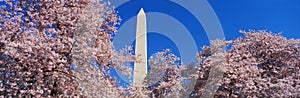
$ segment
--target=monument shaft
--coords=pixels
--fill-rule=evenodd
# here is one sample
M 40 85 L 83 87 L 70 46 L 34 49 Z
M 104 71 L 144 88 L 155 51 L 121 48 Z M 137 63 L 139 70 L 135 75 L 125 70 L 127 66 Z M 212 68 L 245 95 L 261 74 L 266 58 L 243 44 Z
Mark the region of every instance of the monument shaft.
M 136 36 L 135 53 L 136 55 L 140 55 L 140 59 L 143 60 L 139 63 L 134 63 L 134 75 L 133 84 L 136 85 L 142 84 L 143 81 L 146 76 L 147 72 L 147 37 L 146 32 L 147 34 L 146 25 L 146 16 L 144 11 L 143 8 L 139 11 L 137 18 Z

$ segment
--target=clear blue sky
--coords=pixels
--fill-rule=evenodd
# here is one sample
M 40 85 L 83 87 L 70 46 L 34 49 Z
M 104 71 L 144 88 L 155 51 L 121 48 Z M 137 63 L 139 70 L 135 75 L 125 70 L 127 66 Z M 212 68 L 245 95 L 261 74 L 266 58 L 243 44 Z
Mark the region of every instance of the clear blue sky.
M 283 32 L 283 36 L 290 38 L 300 38 L 300 0 L 208 0 L 211 5 L 214 9 L 220 20 L 227 39 L 231 39 L 241 36 L 236 32 L 241 29 L 244 30 L 252 29 L 255 30 L 268 30 L 274 32 Z

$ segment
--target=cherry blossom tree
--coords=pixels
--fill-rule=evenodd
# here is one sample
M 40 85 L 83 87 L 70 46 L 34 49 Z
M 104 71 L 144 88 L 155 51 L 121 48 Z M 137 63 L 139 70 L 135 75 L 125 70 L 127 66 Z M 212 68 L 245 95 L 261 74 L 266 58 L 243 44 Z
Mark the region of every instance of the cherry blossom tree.
M 264 31 L 248 31 L 250 32 L 241 31 L 246 37 L 239 38 L 232 41 L 223 42 L 224 44 L 223 46 L 229 43 L 233 46 L 227 51 L 217 55 L 227 59 L 223 62 L 215 63 L 215 59 L 222 59 L 220 58 L 214 58 L 214 54 L 216 56 L 215 47 L 203 47 L 201 52 L 199 53 L 198 58 L 200 60 L 205 59 L 203 63 L 201 63 L 199 77 L 195 89 L 198 92 L 193 96 L 200 96 L 204 94 L 205 89 L 210 89 L 203 87 L 208 84 L 209 76 L 213 70 L 214 71 L 221 70 L 220 73 L 224 73 L 223 77 L 211 77 L 213 78 L 217 78 L 218 89 L 215 89 L 216 93 L 215 92 L 214 97 L 300 97 L 299 93 L 300 85 L 299 87 L 300 81 L 299 77 L 300 67 L 300 40 L 291 39 L 287 39 L 279 34 L 274 35 L 270 32 Z M 211 69 L 217 66 L 216 70 Z
M 110 67 L 111 57 L 113 51 L 110 40 L 111 36 L 110 32 L 114 33 L 119 19 L 114 11 L 110 8 L 108 3 L 84 0 L 8 0 L 4 2 L 9 6 L 3 6 L 1 9 L 0 26 L 0 38 L 1 48 L 0 46 L 1 59 L 0 63 L 1 67 L 0 95 L 3 97 L 54 97 L 87 96 L 82 89 L 86 86 L 79 81 L 83 80 L 81 69 L 77 72 L 71 69 L 70 65 L 73 64 L 81 68 L 87 65 L 85 56 L 89 56 L 89 54 L 85 54 L 85 51 L 81 51 L 87 43 L 82 43 L 83 41 L 79 38 L 86 38 L 88 37 L 95 38 L 93 42 L 94 46 L 85 50 L 94 49 L 91 56 L 95 58 L 98 63 L 104 65 L 101 67 Z M 102 82 L 111 84 L 110 78 L 99 77 Z M 84 20 L 87 18 L 92 18 L 97 21 L 92 22 Z M 94 7 L 99 7 L 96 9 L 90 10 L 95 12 L 88 12 L 88 10 Z M 85 74 L 91 74 L 97 71 L 89 71 Z M 93 31 L 94 35 L 87 35 Z M 77 52 L 82 56 L 78 58 Z M 75 61 L 84 61 L 79 63 Z

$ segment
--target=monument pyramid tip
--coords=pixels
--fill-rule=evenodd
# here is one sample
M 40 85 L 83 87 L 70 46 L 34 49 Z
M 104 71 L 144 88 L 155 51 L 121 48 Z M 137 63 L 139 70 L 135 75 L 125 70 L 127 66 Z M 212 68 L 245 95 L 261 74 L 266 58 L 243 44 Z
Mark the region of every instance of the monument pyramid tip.
M 142 8 L 141 8 L 138 14 L 139 15 L 145 15 L 144 9 Z

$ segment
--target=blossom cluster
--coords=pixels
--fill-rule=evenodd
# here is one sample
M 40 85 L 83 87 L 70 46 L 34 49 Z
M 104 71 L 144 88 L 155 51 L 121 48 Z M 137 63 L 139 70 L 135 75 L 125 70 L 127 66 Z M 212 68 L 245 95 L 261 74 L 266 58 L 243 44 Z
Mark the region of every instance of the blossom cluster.
M 232 41 L 226 41 L 233 46 L 222 54 L 218 54 L 220 57 L 226 53 L 224 57 L 226 60 L 217 64 L 212 63 L 217 59 L 223 59 L 221 58 L 211 58 L 214 54 L 212 46 L 208 47 L 203 47 L 203 51 L 199 53 L 198 59 L 200 60 L 206 58 L 204 62 L 201 65 L 200 69 L 199 78 L 195 87 L 198 91 L 196 96 L 201 96 L 205 85 L 209 84 L 208 83 L 210 72 L 217 70 L 210 70 L 215 66 L 222 66 L 223 77 L 219 77 L 218 88 L 215 93 L 213 97 L 299 97 L 300 88 L 299 84 L 300 84 L 299 74 L 300 70 L 300 40 L 291 39 L 287 39 L 279 34 L 274 35 L 270 32 L 264 31 L 248 31 L 250 32 L 241 31 L 246 37 L 236 39 Z

